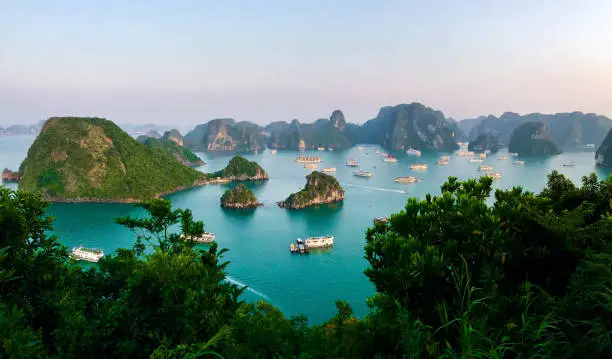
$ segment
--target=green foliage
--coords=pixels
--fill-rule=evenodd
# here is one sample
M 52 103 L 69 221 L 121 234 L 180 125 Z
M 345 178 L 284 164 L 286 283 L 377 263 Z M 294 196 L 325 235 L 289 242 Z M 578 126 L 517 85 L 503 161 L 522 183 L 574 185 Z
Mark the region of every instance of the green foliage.
M 221 206 L 242 205 L 255 205 L 258 203 L 255 194 L 243 184 L 238 184 L 233 188 L 228 190 L 222 195 L 221 200 Z
M 547 130 L 546 126 L 539 122 L 530 122 L 518 126 L 512 133 L 508 146 L 509 151 L 518 153 L 522 155 L 555 155 L 561 153 L 561 152 L 554 143 L 547 138 Z
M 243 157 L 237 155 L 232 158 L 224 169 L 215 173 L 209 174 L 209 177 L 214 178 L 218 177 L 225 178 L 233 178 L 239 180 L 245 180 L 254 177 L 263 177 L 267 178 L 267 174 L 257 163 L 253 161 L 249 161 Z
M 287 206 L 305 206 L 315 199 L 321 197 L 325 197 L 334 192 L 344 193 L 344 191 L 335 177 L 316 171 L 314 171 L 306 177 L 307 181 L 305 186 L 301 191 L 291 194 L 283 203 Z
M 184 147 L 180 146 L 175 142 L 169 139 L 165 138 L 161 140 L 155 138 L 149 137 L 144 140 L 143 144 L 149 148 L 158 150 L 163 152 L 169 155 L 174 158 L 181 163 L 190 166 L 195 166 L 203 164 L 203 161 L 195 154 L 188 149 Z
M 31 191 L 40 191 L 49 199 L 78 199 L 83 198 L 112 200 L 133 199 L 145 199 L 184 186 L 189 186 L 204 175 L 177 162 L 175 158 L 162 151 L 143 146 L 110 121 L 98 118 L 64 118 L 49 118 L 38 137 L 30 148 L 20 170 L 23 174 L 20 184 L 20 189 Z

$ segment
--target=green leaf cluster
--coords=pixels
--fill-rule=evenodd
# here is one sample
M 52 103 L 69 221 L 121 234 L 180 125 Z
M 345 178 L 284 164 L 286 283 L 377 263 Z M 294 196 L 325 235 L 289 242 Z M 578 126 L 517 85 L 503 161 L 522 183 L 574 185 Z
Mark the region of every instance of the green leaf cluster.
M 222 195 L 221 200 L 221 206 L 229 206 L 237 204 L 248 205 L 258 204 L 257 199 L 254 193 L 243 184 L 241 183 L 230 189 L 229 189 Z

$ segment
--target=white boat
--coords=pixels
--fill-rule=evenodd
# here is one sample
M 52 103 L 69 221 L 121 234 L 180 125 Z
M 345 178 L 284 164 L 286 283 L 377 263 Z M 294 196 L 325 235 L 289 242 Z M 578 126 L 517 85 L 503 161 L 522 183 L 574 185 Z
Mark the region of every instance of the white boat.
M 309 169 L 316 169 L 318 168 L 318 164 L 314 163 L 305 163 L 304 166 L 304 168 Z
M 320 157 L 299 156 L 298 156 L 295 161 L 297 163 L 320 163 L 321 161 Z
M 410 165 L 409 168 L 413 170 L 427 170 L 428 166 L 427 164 L 413 164 L 415 165 Z
M 407 155 L 416 156 L 421 156 L 421 151 L 411 148 L 409 148 L 406 152 Z
M 470 161 L 468 162 L 475 163 L 482 163 L 483 161 L 483 159 L 479 158 L 473 158 L 468 160 Z
M 336 168 L 334 167 L 330 167 L 326 168 L 323 168 L 322 171 L 324 173 L 334 173 L 336 172 Z
M 506 160 L 509 158 L 506 156 L 501 156 L 497 159 L 500 160 Z
M 330 235 L 325 235 L 327 236 L 311 237 L 307 238 L 304 242 L 307 248 L 325 248 L 333 246 L 334 242 L 334 237 Z
M 349 159 L 348 161 L 347 159 L 346 166 L 353 167 L 358 167 L 359 165 L 358 161 L 353 159 Z
M 358 170 L 357 169 L 354 173 L 355 176 L 362 177 L 370 177 L 372 176 L 372 172 L 368 171 Z
M 502 177 L 501 173 L 497 172 L 498 173 L 487 173 L 486 176 L 494 179 L 500 179 Z
M 447 160 L 443 160 L 441 159 L 437 161 L 437 164 L 440 165 L 448 165 L 449 163 L 449 161 Z
M 360 151 L 362 151 L 364 148 L 365 147 L 359 146 L 356 148 Z
M 210 243 L 214 241 L 215 240 L 215 236 L 213 233 L 209 232 L 203 232 L 201 236 L 192 236 L 186 237 L 183 235 L 179 236 L 183 239 L 187 238 L 190 240 L 200 243 Z
M 405 177 L 396 177 L 395 182 L 398 183 L 415 183 L 420 181 L 420 180 L 413 176 L 409 176 Z
M 457 156 L 466 157 L 470 157 L 475 155 L 476 154 L 472 151 L 460 150 L 457 152 Z
M 396 163 L 398 162 L 397 158 L 393 157 L 395 156 L 390 155 L 384 159 L 383 160 L 384 162 L 389 163 Z
M 450 160 L 450 156 L 444 155 L 443 155 L 438 158 L 443 161 L 448 161 Z
M 483 165 L 479 166 L 479 171 L 484 171 L 482 172 L 491 171 L 493 170 L 493 167 L 491 166 L 490 166 Z
M 332 147 L 328 147 L 328 151 L 333 151 L 333 148 Z
M 514 157 L 518 156 L 518 153 L 508 153 L 509 156 L 513 156 Z
M 513 162 L 513 165 L 524 165 L 524 161 L 521 160 L 517 160 Z
M 277 153 L 277 149 L 273 149 L 270 151 L 272 154 L 276 154 Z
M 564 163 L 560 166 L 565 167 L 573 167 L 576 165 L 572 162 L 568 162 L 570 163 Z
M 325 151 L 325 147 L 318 147 L 317 150 L 320 151 Z
M 584 147 L 584 148 L 589 149 L 593 149 L 595 148 L 595 144 L 586 144 Z
M 104 252 L 100 249 L 92 249 L 84 247 L 75 247 L 71 250 L 70 254 L 72 258 L 82 261 L 97 262 L 104 257 Z

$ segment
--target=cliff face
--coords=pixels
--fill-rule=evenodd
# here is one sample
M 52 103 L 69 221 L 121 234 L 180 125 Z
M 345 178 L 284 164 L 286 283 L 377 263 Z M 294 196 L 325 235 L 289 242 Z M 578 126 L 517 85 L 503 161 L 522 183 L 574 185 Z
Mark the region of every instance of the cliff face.
M 178 145 L 179 146 L 184 146 L 184 142 L 183 137 L 178 130 L 174 129 L 165 132 L 162 138 L 165 141 L 172 141 Z
M 521 155 L 555 155 L 561 153 L 560 151 L 554 143 L 548 139 L 548 129 L 545 124 L 537 122 L 528 122 L 515 129 L 511 136 L 508 148 L 509 152 L 515 152 Z
M 265 180 L 269 179 L 268 175 L 263 168 L 260 167 L 256 162 L 247 160 L 241 156 L 234 156 L 229 162 L 227 166 L 222 170 L 208 175 L 210 179 L 221 178 L 228 181 L 242 181 Z
M 254 193 L 250 190 L 243 184 L 238 184 L 233 188 L 226 191 L 221 198 L 221 206 L 225 208 L 240 209 L 254 208 L 262 205 L 262 203 L 258 202 L 256 197 Z
M 612 129 L 611 129 L 599 147 L 595 155 L 596 163 L 599 166 L 608 167 L 612 167 Z
M 264 147 L 265 139 L 262 127 L 246 121 L 239 122 L 229 119 L 218 119 L 212 120 L 205 124 L 196 126 L 196 128 L 185 135 L 184 140 L 185 146 L 193 150 L 200 151 L 261 151 Z
M 320 147 L 338 149 L 346 149 L 352 146 L 350 135 L 347 131 L 347 124 L 343 114 L 340 110 L 335 110 L 330 117 L 330 119 L 320 119 L 313 123 L 309 124 L 301 124 L 298 120 L 293 120 L 289 125 L 285 122 L 278 122 L 270 124 L 266 127 L 266 131 L 269 135 L 268 140 L 268 146 L 272 148 L 297 150 L 298 149 L 314 149 Z
M 304 189 L 296 193 L 291 194 L 286 200 L 278 203 L 281 208 L 300 209 L 321 204 L 331 203 L 341 201 L 344 199 L 344 191 L 338 182 L 336 178 L 317 171 L 315 171 L 306 176 L 307 180 Z
M 474 141 L 469 143 L 468 148 L 469 151 L 479 152 L 483 152 L 487 150 L 493 153 L 498 152 L 501 147 L 498 137 L 493 135 L 489 133 L 479 135 Z

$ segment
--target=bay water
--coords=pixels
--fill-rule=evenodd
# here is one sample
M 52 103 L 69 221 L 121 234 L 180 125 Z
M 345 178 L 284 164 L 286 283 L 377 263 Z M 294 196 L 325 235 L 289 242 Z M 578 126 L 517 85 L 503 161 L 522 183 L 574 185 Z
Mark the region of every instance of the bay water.
M 477 163 L 470 163 L 466 158 L 453 156 L 445 167 L 436 164 L 439 154 L 425 154 L 420 158 L 394 152 L 399 161 L 395 164 L 386 163 L 376 151 L 387 152 L 376 146 L 362 146 L 343 151 L 311 151 L 307 155 L 322 157 L 321 167 L 337 167 L 336 176 L 345 190 L 344 203 L 317 207 L 296 211 L 279 208 L 276 203 L 304 186 L 306 175 L 311 171 L 294 162 L 298 152 L 284 151 L 245 155 L 247 159 L 256 161 L 269 173 L 270 181 L 248 185 L 264 205 L 254 210 L 225 210 L 220 207 L 220 196 L 233 185 L 210 185 L 192 189 L 168 196 L 175 208 L 190 208 L 195 218 L 204 221 L 206 230 L 213 232 L 220 247 L 229 249 L 224 258 L 232 263 L 228 266 L 228 280 L 239 285 L 246 285 L 245 299 L 251 301 L 265 299 L 281 309 L 286 315 L 305 314 L 311 323 L 320 323 L 335 314 L 334 300 L 341 299 L 349 302 L 359 317 L 367 313 L 366 298 L 375 293 L 374 287 L 363 274 L 368 262 L 364 259 L 365 232 L 375 217 L 387 216 L 403 209 L 408 197 L 423 198 L 427 193 L 438 194 L 442 183 L 450 176 L 466 179 L 480 176 Z M 121 247 L 131 247 L 136 238 L 135 234 L 113 222 L 113 218 L 131 215 L 141 215 L 142 211 L 129 204 L 51 204 L 48 213 L 54 217 L 54 232 L 66 247 L 80 245 L 102 249 L 108 254 Z M 512 165 L 512 156 L 504 161 L 498 159 L 504 152 L 489 156 L 482 165 L 491 165 L 503 178 L 494 181 L 494 188 L 508 188 L 519 186 L 538 193 L 546 184 L 546 175 L 556 169 L 578 184 L 582 176 L 595 172 L 600 178 L 609 176 L 609 170 L 595 167 L 594 151 L 565 153 L 557 156 L 523 158 L 525 165 Z M 0 168 L 18 169 L 35 137 L 31 136 L 0 137 Z M 305 255 L 291 255 L 288 245 L 297 239 L 328 234 L 336 237 L 333 249 Z M 207 173 L 221 169 L 231 160 L 231 154 L 198 153 L 207 163 L 198 169 Z M 373 171 L 371 178 L 354 177 L 353 169 L 345 166 L 347 159 L 359 160 L 360 169 Z M 410 175 L 423 180 L 413 184 L 397 184 L 394 177 Z M 409 170 L 409 164 L 428 163 L 428 170 L 421 172 Z M 574 167 L 563 167 L 563 163 L 573 163 Z M 16 189 L 15 183 L 6 185 Z

